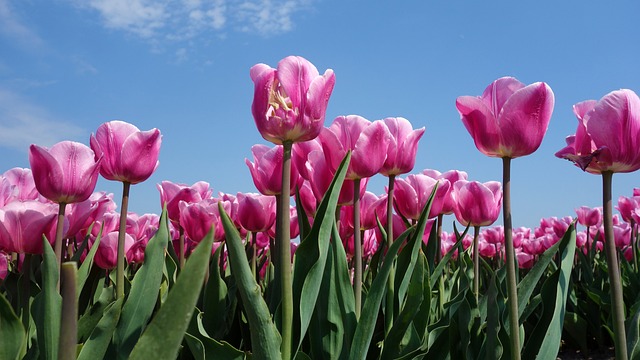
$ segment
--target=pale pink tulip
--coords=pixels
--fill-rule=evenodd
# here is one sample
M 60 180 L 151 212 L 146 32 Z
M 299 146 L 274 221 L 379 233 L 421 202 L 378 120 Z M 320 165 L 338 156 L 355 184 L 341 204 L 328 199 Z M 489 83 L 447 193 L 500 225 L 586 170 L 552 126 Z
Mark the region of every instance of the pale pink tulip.
M 33 200 L 25 201 L 14 201 L 0 208 L 0 248 L 8 252 L 35 254 L 43 254 L 43 234 L 52 245 L 55 240 L 57 205 L 50 203 L 44 203 Z

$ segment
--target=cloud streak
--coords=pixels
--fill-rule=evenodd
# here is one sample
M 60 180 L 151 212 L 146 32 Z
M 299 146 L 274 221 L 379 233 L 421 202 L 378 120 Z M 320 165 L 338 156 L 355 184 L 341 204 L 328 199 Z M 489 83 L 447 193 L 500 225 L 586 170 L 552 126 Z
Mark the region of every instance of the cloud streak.
M 295 24 L 293 18 L 295 14 L 309 9 L 311 0 L 121 0 L 70 0 L 78 7 L 98 14 L 104 27 L 156 42 L 190 40 L 200 36 L 223 33 L 229 30 L 257 34 L 263 36 L 272 36 L 291 31 Z
M 78 138 L 86 134 L 86 131 L 75 125 L 61 121 L 51 114 L 45 109 L 32 102 L 20 95 L 7 89 L 0 87 L 0 147 L 16 149 L 20 151 L 27 152 L 29 146 L 33 143 L 48 147 L 62 140 Z

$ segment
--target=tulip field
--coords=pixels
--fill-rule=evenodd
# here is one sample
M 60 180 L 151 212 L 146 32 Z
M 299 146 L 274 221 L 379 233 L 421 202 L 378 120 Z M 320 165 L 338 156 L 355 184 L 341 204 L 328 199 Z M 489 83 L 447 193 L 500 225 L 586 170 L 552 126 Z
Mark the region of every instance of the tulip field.
M 64 140 L 48 148 L 34 143 L 29 149 L 30 168 L 7 169 L 0 177 L 0 359 L 520 359 L 593 358 L 640 359 L 640 249 L 638 245 L 640 216 L 640 184 L 625 197 L 612 200 L 613 174 L 640 170 L 640 99 L 632 90 L 624 89 L 573 105 L 579 126 L 555 155 L 580 171 L 602 177 L 602 207 L 576 207 L 575 213 L 541 219 L 538 228 L 525 228 L 511 222 L 511 162 L 534 153 L 543 139 L 554 109 L 554 93 L 546 83 L 524 84 L 510 76 L 491 82 L 480 96 L 461 96 L 451 101 L 480 153 L 502 162 L 502 172 L 489 182 L 474 181 L 464 170 L 434 170 L 414 161 L 425 128 L 414 129 L 409 120 L 397 116 L 371 121 L 357 115 L 338 116 L 325 126 L 325 114 L 337 77 L 331 69 L 321 74 L 311 62 L 296 55 L 283 58 L 275 68 L 260 63 L 248 70 L 255 90 L 251 110 L 259 135 L 272 145 L 255 144 L 246 163 L 258 193 L 215 194 L 205 180 L 188 185 L 170 179 L 154 185 L 146 182 L 159 165 L 162 137 L 160 129 L 144 131 L 125 121 L 106 121 L 83 143 Z M 128 210 L 129 197 L 135 197 L 133 185 L 158 187 L 158 214 L 137 214 Z M 99 176 L 122 184 L 122 194 L 106 193 L 95 188 Z M 388 178 L 384 194 L 367 192 L 368 180 L 375 176 Z M 443 231 L 443 223 L 454 224 L 452 232 Z

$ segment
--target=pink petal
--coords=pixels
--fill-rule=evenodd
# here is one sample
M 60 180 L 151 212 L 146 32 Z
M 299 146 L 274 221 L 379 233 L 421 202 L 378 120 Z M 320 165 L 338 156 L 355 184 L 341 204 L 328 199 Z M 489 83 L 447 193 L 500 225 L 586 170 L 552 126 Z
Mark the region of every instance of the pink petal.
M 347 178 L 354 179 L 371 177 L 379 172 L 386 159 L 387 151 L 391 135 L 384 122 L 377 120 L 362 131 L 356 144 L 353 151 L 351 161 L 349 165 L 350 170 L 347 175 Z
M 479 151 L 488 156 L 497 157 L 503 157 L 500 147 L 501 141 L 501 131 L 494 116 L 491 111 L 481 99 L 471 96 L 462 96 L 457 98 L 456 102 L 456 106 L 461 116 L 462 121 L 468 131 L 474 140 L 474 142 Z

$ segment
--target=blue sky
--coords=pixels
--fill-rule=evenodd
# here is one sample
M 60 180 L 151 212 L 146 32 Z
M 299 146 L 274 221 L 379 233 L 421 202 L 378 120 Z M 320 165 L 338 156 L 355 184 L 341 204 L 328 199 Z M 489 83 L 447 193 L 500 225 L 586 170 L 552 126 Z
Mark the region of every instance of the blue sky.
M 637 24 L 640 3 L 629 0 L 604 3 L 599 1 L 377 1 L 243 0 L 0 0 L 0 172 L 17 166 L 28 167 L 27 149 L 31 143 L 49 146 L 66 138 L 88 144 L 90 135 L 103 122 L 120 118 L 144 130 L 158 127 L 163 135 L 159 169 L 147 182 L 132 187 L 130 211 L 159 213 L 159 196 L 155 185 L 165 179 L 190 184 L 200 180 L 208 181 L 216 192 L 256 192 L 245 162 L 254 143 L 266 143 L 256 129 L 250 111 L 253 89 L 248 69 L 259 61 L 274 66 L 286 55 L 301 55 L 315 64 L 321 73 L 329 67 L 336 72 L 336 85 L 328 108 L 326 126 L 338 115 L 357 114 L 372 120 L 398 115 L 427 130 L 419 145 L 415 172 L 428 168 L 444 171 L 454 169 L 467 171 L 471 180 L 501 180 L 501 160 L 487 157 L 476 150 L 455 109 L 456 96 L 479 95 L 490 82 L 502 76 L 513 76 L 527 84 L 538 81 L 548 82 L 555 94 L 555 108 L 546 137 L 537 153 L 512 161 L 513 225 L 535 227 L 542 217 L 572 215 L 580 205 L 601 206 L 601 177 L 585 173 L 553 154 L 564 146 L 564 137 L 575 132 L 576 122 L 571 105 L 587 99 L 598 99 L 610 91 L 626 87 L 640 93 L 640 28 Z M 640 173 L 614 175 L 614 200 L 640 186 Z M 120 197 L 120 185 L 100 179 L 97 189 L 115 193 L 116 200 Z M 381 194 L 387 179 L 380 176 L 371 181 L 369 190 Z

